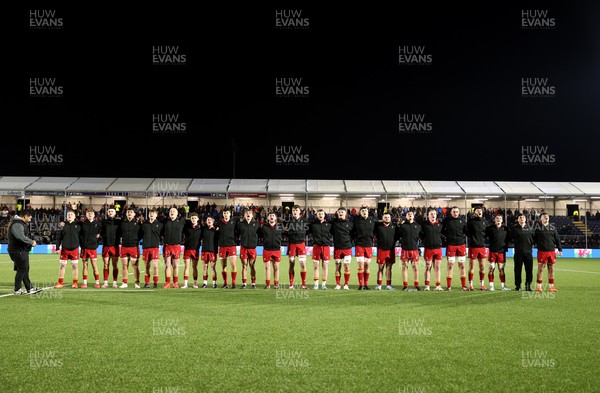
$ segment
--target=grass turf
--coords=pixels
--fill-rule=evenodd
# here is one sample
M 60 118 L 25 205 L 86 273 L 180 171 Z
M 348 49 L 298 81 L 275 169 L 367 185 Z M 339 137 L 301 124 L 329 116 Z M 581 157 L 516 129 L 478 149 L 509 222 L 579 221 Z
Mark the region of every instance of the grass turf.
M 596 341 L 600 319 L 596 311 L 600 284 L 600 261 L 585 259 L 559 259 L 555 276 L 559 293 L 458 291 L 458 271 L 455 267 L 454 292 L 356 291 L 356 261 L 352 262 L 351 291 L 333 291 L 335 263 L 329 262 L 329 291 L 264 290 L 264 269 L 259 257 L 258 266 L 259 289 L 159 289 L 155 290 L 79 289 L 48 290 L 35 295 L 0 297 L 0 335 L 3 349 L 0 358 L 0 391 L 49 392 L 150 392 L 154 393 L 220 391 L 276 392 L 313 391 L 421 392 L 452 391 L 528 392 L 535 391 L 587 392 L 598 391 L 600 380 L 596 362 L 600 354 Z M 55 282 L 58 268 L 57 255 L 31 255 L 31 277 L 36 285 L 49 286 Z M 0 255 L 0 294 L 12 293 L 13 267 L 7 255 Z M 287 283 L 288 266 L 286 257 L 281 265 L 281 283 Z M 401 287 L 400 265 L 393 268 L 394 284 Z M 513 263 L 508 260 L 507 281 L 513 288 Z M 374 287 L 376 266 L 373 262 L 370 283 Z M 67 265 L 66 284 L 71 282 L 71 268 Z M 312 267 L 306 279 L 312 288 Z M 238 266 L 238 284 L 241 280 L 241 270 Z

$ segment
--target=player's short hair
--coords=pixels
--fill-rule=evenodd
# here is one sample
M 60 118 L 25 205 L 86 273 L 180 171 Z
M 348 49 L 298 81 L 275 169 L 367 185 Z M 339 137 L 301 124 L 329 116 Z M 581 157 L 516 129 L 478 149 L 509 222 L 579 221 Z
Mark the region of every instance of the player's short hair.
M 362 206 L 359 210 L 367 210 L 368 212 L 369 208 L 366 206 Z
M 133 207 L 129 207 L 125 210 L 127 211 L 131 211 L 135 212 L 135 209 Z
M 516 215 L 517 219 L 522 216 L 522 217 L 526 217 L 525 214 L 521 213 L 520 213 Z
M 193 217 L 199 217 L 198 213 L 194 212 L 193 212 L 191 213 L 190 214 L 190 218 Z
M 317 214 L 319 212 L 325 212 L 324 209 L 320 208 L 317 210 Z
M 86 213 L 91 213 L 89 212 L 93 213 L 96 213 L 94 209 L 92 208 L 88 208 L 87 210 L 86 208 Z
M 292 209 L 296 209 L 301 210 L 301 207 L 298 205 L 293 205 Z
M 33 216 L 32 211 L 29 209 L 25 209 L 21 211 L 20 216 L 21 217 L 26 217 L 24 216 L 31 217 Z
M 347 210 L 343 207 L 339 207 L 336 211 L 338 212 L 341 211 L 345 211 Z
M 476 206 L 476 208 L 475 206 L 473 210 L 475 211 L 478 210 L 483 210 L 483 206 Z

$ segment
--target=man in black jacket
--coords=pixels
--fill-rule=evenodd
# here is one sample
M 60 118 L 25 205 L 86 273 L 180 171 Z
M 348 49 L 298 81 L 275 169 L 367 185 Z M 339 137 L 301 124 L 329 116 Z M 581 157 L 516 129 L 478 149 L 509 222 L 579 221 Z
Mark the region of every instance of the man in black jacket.
M 256 283 L 256 274 L 255 263 L 257 255 L 256 253 L 256 249 L 258 242 L 258 231 L 260 227 L 260 223 L 254 219 L 254 213 L 251 209 L 247 209 L 244 213 L 244 218 L 236 224 L 236 231 L 239 236 L 240 242 L 240 257 L 242 264 L 242 289 L 247 288 L 247 274 L 248 266 L 250 267 L 250 271 L 252 287 L 254 290 Z M 232 288 L 235 288 L 235 281 L 233 279 Z
M 505 286 L 505 255 L 508 248 L 508 241 L 510 238 L 508 228 L 503 225 L 503 216 L 498 214 L 494 218 L 494 223 L 486 228 L 485 234 L 488 239 L 489 237 L 489 272 L 488 276 L 489 282 L 489 291 L 494 291 L 494 273 L 497 262 L 498 265 L 499 274 L 501 285 L 501 291 L 507 291 L 511 289 Z
M 398 233 L 400 238 L 401 250 L 401 254 L 400 258 L 402 262 L 403 290 L 408 292 L 408 262 L 410 261 L 412 265 L 414 286 L 417 291 L 420 290 L 418 276 L 419 249 L 418 245 L 419 241 L 419 237 L 421 230 L 421 225 L 414 220 L 414 214 L 411 210 L 406 213 L 405 220 L 398 226 Z
M 334 249 L 334 258 L 336 265 L 335 277 L 336 279 L 336 286 L 334 289 L 338 290 L 342 288 L 340 283 L 341 277 L 342 264 L 343 262 L 344 274 L 344 290 L 349 290 L 350 269 L 350 265 L 352 258 L 352 245 L 351 234 L 353 231 L 353 224 L 347 217 L 347 212 L 345 208 L 340 207 L 337 211 L 332 224 L 332 230 Z
M 99 273 L 97 263 L 97 256 L 98 240 L 102 228 L 101 223 L 95 220 L 95 211 L 91 208 L 86 211 L 86 220 L 81 225 L 80 239 L 81 245 L 81 257 L 83 265 L 83 282 L 80 288 L 87 288 L 88 266 L 88 260 L 91 261 L 93 272 L 95 279 L 95 288 L 100 288 L 99 279 Z
M 453 268 L 456 261 L 458 262 L 462 290 L 467 290 L 465 277 L 466 240 L 466 236 L 468 232 L 466 220 L 460 217 L 460 211 L 457 206 L 453 206 L 450 212 L 450 216 L 444 219 L 442 233 L 446 237 L 447 243 L 446 251 L 447 261 L 447 269 L 446 278 L 447 290 L 450 291 L 452 287 Z M 480 231 L 482 238 L 485 228 L 485 221 L 476 215 L 473 219 L 469 220 L 470 239 L 474 232 Z M 483 259 L 483 265 L 480 258 L 480 277 L 483 273 L 485 268 L 485 259 Z M 473 259 L 470 259 L 470 270 L 471 268 L 470 280 L 472 280 Z M 483 247 L 480 245 L 476 246 L 470 242 L 469 249 L 471 251 L 473 247 Z M 474 210 L 481 215 L 481 208 Z M 482 283 L 482 289 L 484 288 Z
M 374 230 L 376 222 L 373 217 L 369 216 L 369 212 L 368 207 L 364 206 L 360 208 L 359 215 L 354 218 L 354 237 L 356 240 L 355 254 L 358 267 L 357 268 L 357 273 L 359 285 L 358 290 L 368 290 L 368 279 L 370 272 L 370 263 L 372 258 Z
M 384 269 L 385 267 L 386 285 L 386 290 L 396 290 L 392 285 L 392 268 L 395 262 L 395 245 L 398 235 L 397 227 L 392 222 L 390 213 L 387 212 L 382 215 L 382 221 L 375 224 L 374 232 L 377 242 L 377 262 L 378 266 L 377 279 L 377 284 L 374 290 L 381 290 L 383 278 Z
M 313 241 L 312 259 L 314 264 L 314 290 L 318 290 L 319 286 L 319 262 L 321 262 L 322 290 L 327 290 L 326 282 L 328 274 L 328 263 L 330 259 L 331 235 L 332 224 L 326 220 L 324 209 L 317 209 L 316 218 L 309 226 L 309 231 L 312 235 Z
M 265 289 L 270 289 L 271 268 L 273 269 L 274 289 L 279 289 L 279 266 L 281 259 L 281 246 L 283 230 L 281 223 L 279 223 L 275 212 L 270 212 L 267 217 L 267 221 L 264 225 L 260 227 L 259 232 L 260 237 L 264 240 L 263 261 L 265 264 L 265 278 L 266 284 Z
M 533 278 L 533 261 L 532 250 L 534 239 L 533 237 L 534 233 L 533 229 L 528 226 L 526 216 L 521 213 L 517 215 L 517 224 L 511 229 L 511 237 L 513 241 L 515 254 L 514 259 L 515 264 L 514 268 L 515 284 L 515 290 L 521 291 L 522 273 L 523 267 L 525 267 L 525 291 L 531 291 L 531 285 Z
M 29 224 L 32 218 L 32 214 L 30 210 L 23 210 L 20 215 L 15 215 L 11 221 L 8 228 L 8 252 L 11 259 L 14 263 L 15 277 L 14 294 L 36 293 L 40 290 L 33 287 L 29 278 L 29 252 L 31 248 L 36 246 L 36 242 L 29 238 Z M 21 289 L 22 282 L 25 286 L 26 292 Z
M 300 267 L 301 285 L 301 289 L 308 289 L 306 285 L 306 246 L 305 241 L 308 228 L 308 222 L 301 214 L 301 209 L 299 205 L 294 205 L 291 210 L 292 212 L 292 216 L 288 222 L 285 229 L 288 237 L 288 249 L 290 289 L 294 289 L 295 264 L 297 256 Z

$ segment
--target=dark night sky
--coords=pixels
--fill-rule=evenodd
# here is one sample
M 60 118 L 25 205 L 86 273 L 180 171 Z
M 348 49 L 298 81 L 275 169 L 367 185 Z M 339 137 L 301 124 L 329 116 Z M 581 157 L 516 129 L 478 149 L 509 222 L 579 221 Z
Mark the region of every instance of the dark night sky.
M 600 7 L 592 2 L 556 6 L 543 2 L 509 7 L 498 2 L 485 8 L 425 5 L 384 8 L 286 6 L 308 20 L 308 29 L 276 29 L 276 8 L 255 6 L 190 9 L 51 8 L 63 22 L 62 29 L 30 29 L 29 7 L 10 18 L 14 28 L 14 71 L 2 91 L 11 125 L 0 160 L 1 175 L 144 177 L 357 179 L 599 181 L 595 171 L 600 121 L 600 27 Z M 555 98 L 521 97 L 521 78 L 548 78 L 547 86 L 556 88 Z M 521 9 L 546 10 L 557 26 L 553 29 L 522 29 Z M 155 134 L 152 130 L 152 115 L 175 114 L 187 125 L 184 133 Z M 407 134 L 398 132 L 400 114 L 424 114 L 432 129 L 429 134 Z M 64 91 L 63 97 L 30 97 L 30 78 L 54 78 Z M 152 65 L 152 46 L 175 47 L 187 57 L 184 65 Z M 399 65 L 399 46 L 420 46 L 433 57 L 430 65 Z M 300 78 L 310 94 L 284 98 L 275 94 L 276 78 Z M 63 160 L 60 165 L 32 165 L 30 146 L 54 147 Z M 555 161 L 553 165 L 523 165 L 522 146 L 545 148 Z M 309 162 L 284 165 L 277 162 L 277 147 L 299 149 Z M 233 169 L 233 149 L 237 162 Z

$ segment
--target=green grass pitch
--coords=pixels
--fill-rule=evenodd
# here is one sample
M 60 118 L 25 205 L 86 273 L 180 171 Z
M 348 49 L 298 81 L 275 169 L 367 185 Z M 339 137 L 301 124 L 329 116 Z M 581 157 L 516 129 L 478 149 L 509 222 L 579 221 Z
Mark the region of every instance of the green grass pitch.
M 356 291 L 356 261 L 352 262 L 351 291 L 334 291 L 334 262 L 329 263 L 328 291 L 264 290 L 264 267 L 258 258 L 258 289 L 159 289 L 155 290 L 81 289 L 47 290 L 35 295 L 0 297 L 0 392 L 138 392 L 161 393 L 206 392 L 402 392 L 591 392 L 600 390 L 599 345 L 600 261 L 587 259 L 559 259 L 556 268 L 557 293 L 458 291 L 458 271 L 455 267 L 454 292 Z M 58 255 L 31 255 L 31 278 L 37 286 L 49 286 L 57 281 Z M 0 295 L 11 293 L 14 274 L 8 255 L 0 255 Z M 401 287 L 401 268 L 397 262 L 393 269 L 393 285 Z M 281 283 L 287 284 L 288 265 L 286 257 L 281 264 Z M 507 281 L 513 289 L 513 262 L 508 260 Z M 309 257 L 308 285 L 312 288 L 312 263 Z M 376 266 L 374 262 L 369 285 L 374 288 Z M 71 282 L 71 268 L 67 265 L 66 284 Z M 421 284 L 423 264 L 419 262 Z M 242 277 L 238 266 L 238 284 Z M 496 271 L 496 289 L 500 286 Z

